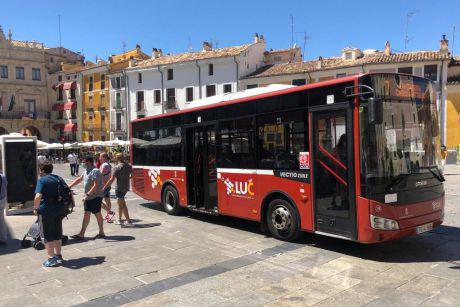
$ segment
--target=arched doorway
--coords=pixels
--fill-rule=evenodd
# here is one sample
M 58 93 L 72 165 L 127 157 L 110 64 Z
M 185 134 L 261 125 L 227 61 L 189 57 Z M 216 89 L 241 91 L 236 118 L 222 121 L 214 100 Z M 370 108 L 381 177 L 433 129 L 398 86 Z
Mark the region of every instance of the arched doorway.
M 27 126 L 21 130 L 21 134 L 25 136 L 36 136 L 37 138 L 37 139 L 41 140 L 41 134 L 37 127 L 31 126 Z
M 8 134 L 8 132 L 5 128 L 1 127 L 0 128 L 0 135 Z

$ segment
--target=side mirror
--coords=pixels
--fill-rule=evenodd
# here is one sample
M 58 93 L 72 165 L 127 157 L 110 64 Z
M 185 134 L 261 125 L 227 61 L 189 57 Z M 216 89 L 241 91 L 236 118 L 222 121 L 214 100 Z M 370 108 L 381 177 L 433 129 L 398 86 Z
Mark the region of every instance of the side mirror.
M 367 101 L 368 109 L 368 119 L 370 123 L 379 124 L 383 123 L 383 108 L 382 104 L 380 100 L 376 100 L 375 98 L 371 97 L 372 98 L 368 98 L 368 103 Z

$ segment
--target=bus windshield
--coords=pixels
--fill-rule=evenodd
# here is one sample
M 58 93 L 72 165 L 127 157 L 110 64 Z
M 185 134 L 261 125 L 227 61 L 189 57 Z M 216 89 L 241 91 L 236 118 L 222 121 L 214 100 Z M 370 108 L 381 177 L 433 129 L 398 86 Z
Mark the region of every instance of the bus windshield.
M 387 76 L 383 74 L 368 76 L 368 85 L 375 90 L 374 110 L 364 103 L 360 110 L 361 177 L 364 189 L 376 193 L 387 193 L 412 189 L 418 185 L 402 184 L 410 179 L 423 185 L 439 184 L 443 179 L 440 169 L 440 139 L 438 115 L 434 88 L 430 81 L 412 76 L 398 75 Z M 422 180 L 427 178 L 432 180 Z

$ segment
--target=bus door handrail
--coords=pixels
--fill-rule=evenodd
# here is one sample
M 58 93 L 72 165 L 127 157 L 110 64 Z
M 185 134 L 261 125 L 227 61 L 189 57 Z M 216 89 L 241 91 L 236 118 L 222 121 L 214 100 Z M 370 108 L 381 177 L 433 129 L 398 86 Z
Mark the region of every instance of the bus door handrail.
M 330 168 L 323 162 L 318 159 L 319 164 L 329 171 L 335 178 L 345 186 L 348 187 L 348 183 L 344 180 L 335 172 Z
M 334 161 L 337 165 L 341 167 L 342 169 L 347 170 L 347 167 L 340 161 L 330 153 L 323 147 L 320 145 L 319 144 L 319 148 L 321 152 L 322 152 Z

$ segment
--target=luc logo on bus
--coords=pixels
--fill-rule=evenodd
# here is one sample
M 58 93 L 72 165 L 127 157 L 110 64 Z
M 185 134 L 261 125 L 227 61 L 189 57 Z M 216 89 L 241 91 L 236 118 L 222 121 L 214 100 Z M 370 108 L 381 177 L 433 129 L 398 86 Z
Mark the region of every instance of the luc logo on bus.
M 228 178 L 224 179 L 223 178 L 223 183 L 226 185 L 227 189 L 226 188 L 227 195 L 244 196 L 254 196 L 254 184 L 252 179 L 250 179 L 246 181 L 232 181 Z

